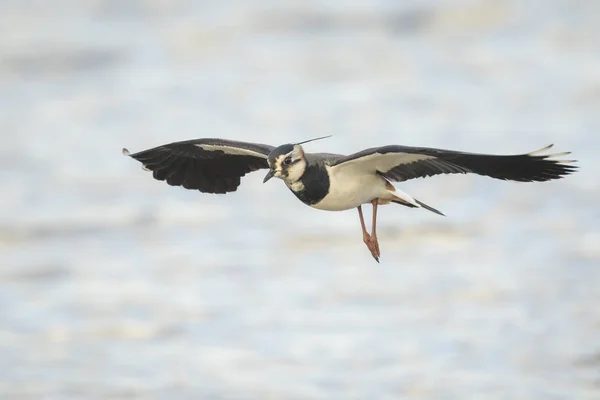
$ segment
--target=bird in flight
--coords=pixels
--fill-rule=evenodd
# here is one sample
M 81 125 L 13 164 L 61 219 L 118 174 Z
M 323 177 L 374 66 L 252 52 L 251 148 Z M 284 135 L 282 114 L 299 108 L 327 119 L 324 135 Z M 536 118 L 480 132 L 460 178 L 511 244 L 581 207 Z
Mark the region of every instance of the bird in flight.
M 371 148 L 349 155 L 305 152 L 301 145 L 327 136 L 292 144 L 286 144 L 276 147 L 263 144 L 209 138 L 175 142 L 131 154 L 126 148 L 122 153 L 142 163 L 144 169 L 152 171 L 154 178 L 169 184 L 207 193 L 226 193 L 236 191 L 243 175 L 261 169 L 268 170 L 263 183 L 274 177 L 281 179 L 301 202 L 319 210 L 339 211 L 357 208 L 364 242 L 374 258 L 379 263 L 380 250 L 376 232 L 377 212 L 378 206 L 393 203 L 413 208 L 422 208 L 443 216 L 441 212 L 394 187 L 391 182 L 398 182 L 441 174 L 463 174 L 472 173 L 497 179 L 524 182 L 547 181 L 561 178 L 574 172 L 577 167 L 570 164 L 576 161 L 559 159 L 570 152 L 547 154 L 552 145 L 530 153 L 515 155 L 491 155 L 430 148 L 393 145 Z M 367 232 L 362 211 L 362 204 L 372 204 L 371 234 Z

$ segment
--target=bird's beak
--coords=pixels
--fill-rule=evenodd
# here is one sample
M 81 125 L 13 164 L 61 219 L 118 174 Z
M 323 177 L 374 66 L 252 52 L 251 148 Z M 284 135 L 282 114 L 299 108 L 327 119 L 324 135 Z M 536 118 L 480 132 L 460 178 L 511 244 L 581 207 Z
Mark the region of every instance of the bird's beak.
M 269 170 L 269 171 L 266 175 L 263 180 L 263 183 L 265 183 L 271 179 L 275 174 L 275 171 L 273 170 Z

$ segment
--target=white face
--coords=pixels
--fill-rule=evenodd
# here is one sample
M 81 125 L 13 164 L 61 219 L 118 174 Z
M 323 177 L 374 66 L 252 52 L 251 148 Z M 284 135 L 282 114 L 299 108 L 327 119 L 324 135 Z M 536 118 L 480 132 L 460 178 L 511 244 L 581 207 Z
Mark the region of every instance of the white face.
M 285 155 L 281 155 L 276 158 L 274 163 L 271 167 L 275 172 L 275 176 L 287 182 L 285 183 L 292 183 L 298 181 L 302 176 L 306 167 L 306 162 L 303 150 L 300 145 L 294 145 L 293 150 Z

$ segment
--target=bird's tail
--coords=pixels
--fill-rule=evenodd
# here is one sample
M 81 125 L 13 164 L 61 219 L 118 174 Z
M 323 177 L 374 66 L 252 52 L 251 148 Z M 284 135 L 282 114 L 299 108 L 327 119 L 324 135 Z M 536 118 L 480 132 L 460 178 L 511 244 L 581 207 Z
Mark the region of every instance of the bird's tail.
M 421 208 L 425 209 L 442 216 L 446 216 L 443 213 L 436 209 L 416 199 L 414 199 L 417 205 L 414 205 L 410 203 L 405 202 L 401 200 L 392 200 L 393 203 L 399 204 L 414 208 Z
M 403 205 L 408 207 L 415 208 L 421 208 L 425 209 L 442 216 L 446 216 L 442 212 L 424 203 L 401 191 L 394 187 L 394 191 L 390 190 L 389 191 L 394 197 L 390 200 L 394 203 Z

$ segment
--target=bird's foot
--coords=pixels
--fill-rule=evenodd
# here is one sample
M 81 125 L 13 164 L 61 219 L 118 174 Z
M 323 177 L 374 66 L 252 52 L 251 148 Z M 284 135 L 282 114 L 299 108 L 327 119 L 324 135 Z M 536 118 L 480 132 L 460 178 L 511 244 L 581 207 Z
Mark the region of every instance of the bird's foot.
M 362 238 L 365 244 L 371 253 L 374 259 L 379 263 L 380 251 L 378 241 L 376 236 L 365 234 L 366 235 Z

